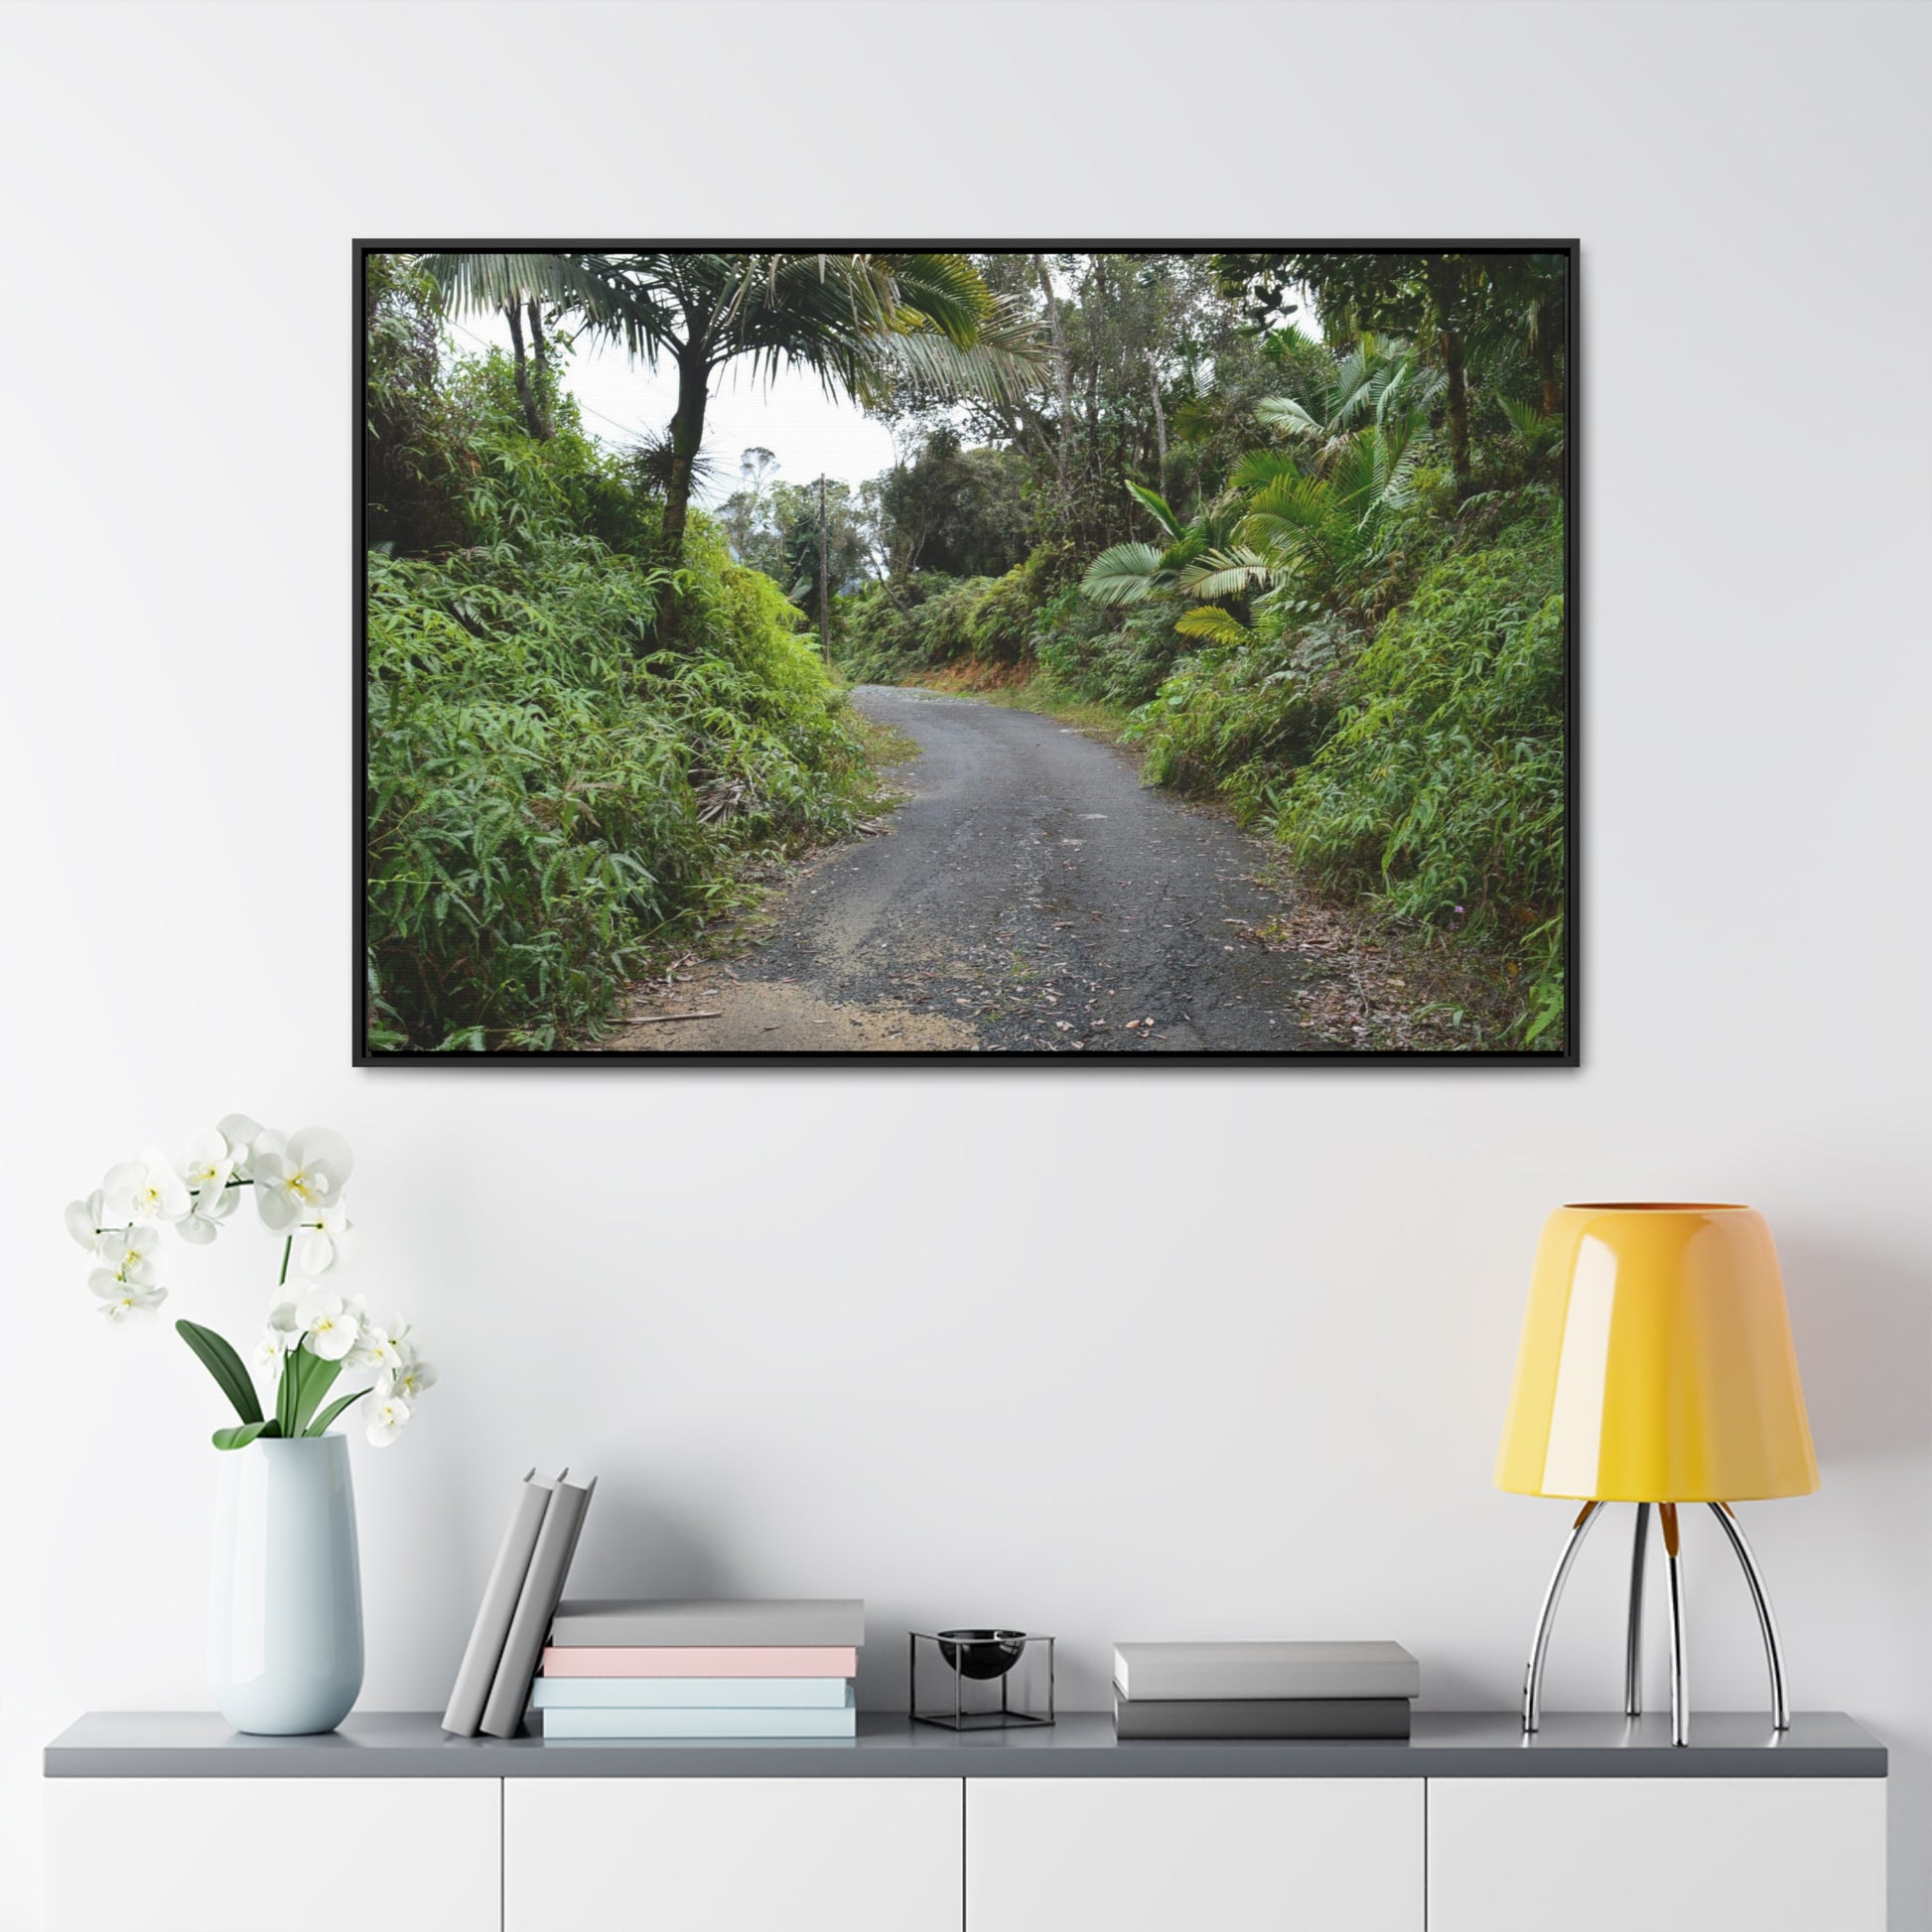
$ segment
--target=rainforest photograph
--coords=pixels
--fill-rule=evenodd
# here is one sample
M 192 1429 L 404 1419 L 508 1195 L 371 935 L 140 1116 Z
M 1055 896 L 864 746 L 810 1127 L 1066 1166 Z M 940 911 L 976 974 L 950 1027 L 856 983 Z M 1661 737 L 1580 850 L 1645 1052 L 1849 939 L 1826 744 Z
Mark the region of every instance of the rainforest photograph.
M 1395 246 L 806 248 L 357 246 L 358 784 L 356 1061 L 1160 1055 L 1190 1060 L 1575 1062 L 1574 242 Z

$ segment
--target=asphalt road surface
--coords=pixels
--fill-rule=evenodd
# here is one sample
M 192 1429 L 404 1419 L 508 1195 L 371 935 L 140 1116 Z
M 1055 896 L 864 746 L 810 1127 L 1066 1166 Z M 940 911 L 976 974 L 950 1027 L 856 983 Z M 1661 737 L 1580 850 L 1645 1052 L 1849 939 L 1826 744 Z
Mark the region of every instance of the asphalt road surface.
M 1142 784 L 1128 757 L 1046 717 L 926 690 L 864 686 L 854 696 L 859 709 L 916 739 L 922 751 L 899 774 L 911 795 L 879 835 L 820 854 L 770 907 L 770 932 L 741 958 L 632 1003 L 631 1026 L 606 1043 L 621 1050 L 820 1051 L 947 1049 L 1010 1052 L 1287 1052 L 1324 1045 L 1298 1026 L 1296 997 L 1311 970 L 1293 953 L 1267 949 L 1249 936 L 1281 908 L 1254 881 L 1266 850 L 1227 821 Z

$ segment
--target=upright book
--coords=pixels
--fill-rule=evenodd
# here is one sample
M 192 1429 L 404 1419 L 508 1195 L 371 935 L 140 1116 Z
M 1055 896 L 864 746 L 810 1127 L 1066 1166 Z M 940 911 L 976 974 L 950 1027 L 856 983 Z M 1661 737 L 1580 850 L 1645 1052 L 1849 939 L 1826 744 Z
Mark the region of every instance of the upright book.
M 1266 1642 L 1124 1643 L 1116 1646 L 1114 1677 L 1121 1694 L 1132 1701 L 1292 1699 L 1414 1698 L 1421 1692 L 1420 1663 L 1399 1644 L 1388 1642 L 1274 1641 Z
M 567 1469 L 554 1478 L 537 1478 L 533 1467 L 521 1483 L 509 1522 L 487 1579 L 478 1613 L 456 1677 L 443 1724 L 445 1729 L 462 1737 L 477 1735 L 555 1483 L 562 1481 Z
M 491 1735 L 506 1738 L 518 1735 L 532 1683 L 554 1612 L 560 1600 L 596 1478 L 581 1487 L 559 1480 L 546 1508 L 483 1716 L 481 1728 Z

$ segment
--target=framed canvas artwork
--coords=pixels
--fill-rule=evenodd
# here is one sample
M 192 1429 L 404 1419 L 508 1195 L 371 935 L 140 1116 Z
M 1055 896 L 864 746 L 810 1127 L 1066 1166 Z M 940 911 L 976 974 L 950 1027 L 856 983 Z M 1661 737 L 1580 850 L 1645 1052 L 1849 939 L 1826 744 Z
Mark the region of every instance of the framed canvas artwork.
M 1573 241 L 728 243 L 419 239 L 355 244 L 355 1059 L 361 1064 L 743 1061 L 1577 1064 L 1577 245 Z

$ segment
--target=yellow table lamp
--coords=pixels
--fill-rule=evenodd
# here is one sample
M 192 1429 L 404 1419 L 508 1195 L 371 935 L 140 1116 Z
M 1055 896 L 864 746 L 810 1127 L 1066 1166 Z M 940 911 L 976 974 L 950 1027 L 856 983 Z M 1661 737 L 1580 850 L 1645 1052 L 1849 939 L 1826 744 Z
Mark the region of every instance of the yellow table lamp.
M 1688 1742 L 1687 1667 L 1679 1504 L 1708 1503 L 1743 1569 L 1765 1643 L 1775 1728 L 1789 1728 L 1789 1709 L 1777 1630 L 1763 1580 L 1731 1506 L 1736 1501 L 1811 1493 L 1819 1482 L 1774 1245 L 1765 1218 L 1750 1207 L 1729 1204 L 1633 1202 L 1567 1204 L 1548 1217 L 1537 1254 L 1495 1485 L 1509 1492 L 1583 1500 L 1548 1587 L 1534 1632 L 1524 1691 L 1523 1729 L 1538 1730 L 1544 1663 L 1555 1611 L 1582 1541 L 1608 1501 L 1635 1503 L 1626 1651 L 1625 1715 L 1641 1716 L 1640 1630 L 1650 1508 L 1659 1507 L 1669 1584 L 1672 1738 Z

